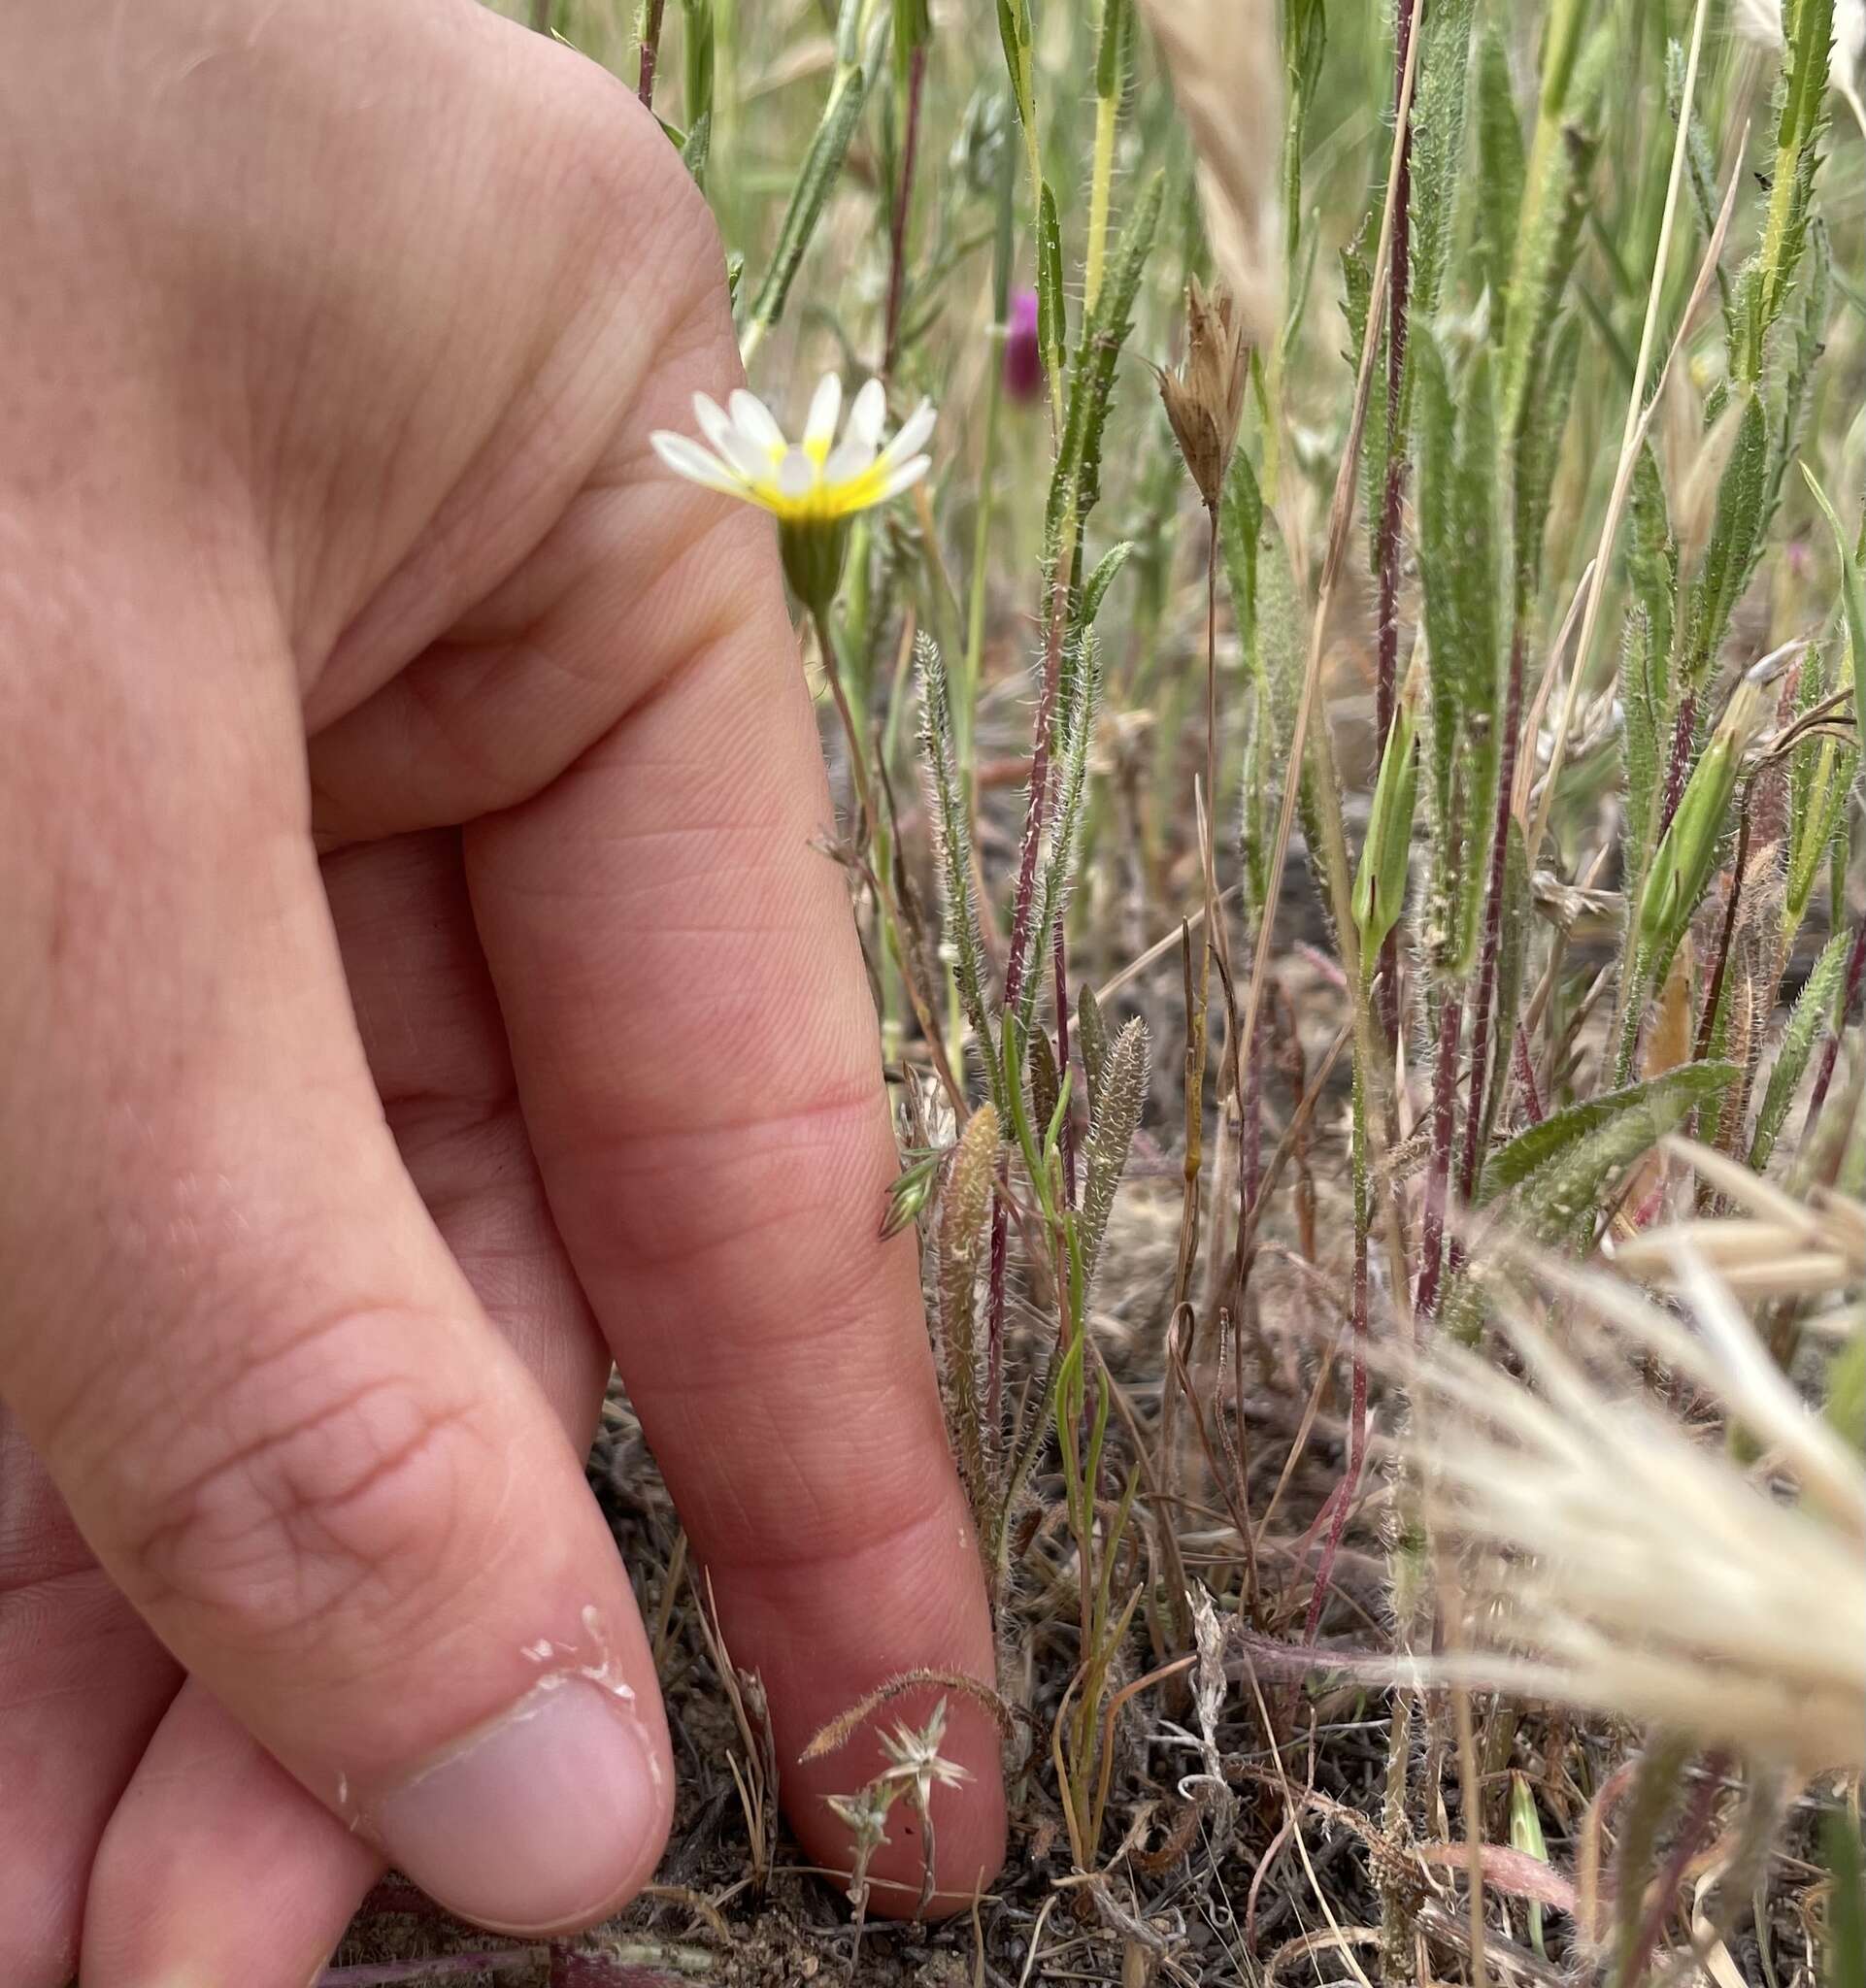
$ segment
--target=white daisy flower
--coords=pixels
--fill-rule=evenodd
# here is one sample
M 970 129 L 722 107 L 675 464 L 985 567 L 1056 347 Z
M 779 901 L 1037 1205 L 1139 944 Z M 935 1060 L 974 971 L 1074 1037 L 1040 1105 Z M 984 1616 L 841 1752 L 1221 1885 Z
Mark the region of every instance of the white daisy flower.
M 825 374 L 813 396 L 801 441 L 791 444 L 765 403 L 744 388 L 733 391 L 724 410 L 707 394 L 695 393 L 693 404 L 696 421 L 710 447 L 675 431 L 654 431 L 650 440 L 662 461 L 685 479 L 770 511 L 785 527 L 837 524 L 900 493 L 923 478 L 932 458 L 921 451 L 936 420 L 933 406 L 923 399 L 883 447 L 881 439 L 886 410 L 883 383 L 871 378 L 855 395 L 839 442 L 836 436 L 843 399 L 840 378 Z

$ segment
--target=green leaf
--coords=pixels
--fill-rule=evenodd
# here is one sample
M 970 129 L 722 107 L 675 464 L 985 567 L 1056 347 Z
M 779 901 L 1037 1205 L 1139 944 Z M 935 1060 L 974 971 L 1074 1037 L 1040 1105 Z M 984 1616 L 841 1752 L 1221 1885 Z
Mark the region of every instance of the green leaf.
M 1032 77 L 1032 25 L 1028 0 L 997 0 L 997 17 L 1006 65 L 1019 120 L 1027 129 L 1034 124 L 1034 107 Z
M 681 148 L 683 162 L 697 184 L 704 188 L 706 165 L 710 144 L 712 117 L 708 109 L 691 125 Z
M 996 1099 L 999 1070 L 986 993 L 987 976 L 974 890 L 969 816 L 957 774 L 950 683 L 938 645 L 922 631 L 916 639 L 915 653 L 920 680 L 922 714 L 920 743 L 939 874 L 945 942 L 951 949 L 959 999 L 983 1053 Z
M 1409 225 L 1411 269 L 1410 315 L 1415 322 L 1428 320 L 1439 308 L 1442 281 L 1462 185 L 1466 110 L 1470 71 L 1469 49 L 1475 8 L 1472 0 L 1431 0 L 1416 29 L 1420 36 L 1412 116 Z
M 1076 1048 L 1084 1074 L 1087 1102 L 1091 1124 L 1099 1109 L 1104 1087 L 1103 1078 L 1110 1050 L 1106 1022 L 1094 989 L 1087 979 L 1083 979 L 1078 990 Z
M 1453 392 L 1442 353 L 1428 330 L 1419 325 L 1412 342 L 1419 366 L 1418 552 L 1428 646 L 1435 843 L 1432 929 L 1441 971 L 1463 973 L 1473 956 L 1494 817 L 1500 748 L 1499 707 L 1503 663 L 1497 539 L 1501 515 L 1492 364 L 1488 352 L 1477 353 Z
M 1714 525 L 1693 590 L 1680 679 L 1680 689 L 1700 690 L 1712 675 L 1735 607 L 1750 575 L 1758 549 L 1767 483 L 1768 433 L 1761 394 L 1751 393 L 1742 411 L 1736 437 L 1719 483 Z
M 1585 1219 L 1591 1222 L 1608 1182 L 1698 1110 L 1715 1101 L 1739 1074 L 1727 1061 L 1684 1065 L 1665 1074 L 1573 1105 L 1520 1133 L 1489 1160 L 1477 1200 L 1483 1207 L 1510 1195 L 1544 1242 L 1551 1242 Z
M 1036 1001 L 1044 977 L 1041 967 L 1049 958 L 1056 927 L 1074 880 L 1077 838 L 1083 803 L 1101 687 L 1100 646 L 1091 628 L 1076 646 L 1078 653 L 1063 679 L 1065 706 L 1061 718 L 1056 783 L 1057 798 L 1050 827 L 1050 844 L 1039 888 L 1038 911 L 1032 932 L 1030 960 L 1040 969 L 1027 974 L 1018 1009 L 1024 1030 L 1033 1031 Z
M 1616 37 L 1604 23 L 1590 36 L 1577 60 L 1573 48 L 1585 8 L 1576 0 L 1561 0 L 1561 13 L 1549 27 L 1542 98 L 1535 143 L 1524 180 L 1523 209 L 1515 243 L 1500 384 L 1503 433 L 1514 440 L 1519 432 L 1576 258 L 1591 169 L 1598 147 L 1597 121 Z
M 985 1385 L 976 1316 L 978 1276 L 1000 1153 L 999 1119 L 988 1102 L 974 1111 L 951 1154 L 940 1202 L 936 1277 L 941 1366 L 948 1424 L 980 1536 L 989 1537 L 991 1529 L 994 1439 L 984 1410 Z
M 1093 626 L 1109 587 L 1135 549 L 1135 541 L 1124 540 L 1112 547 L 1097 564 L 1083 587 L 1080 619 L 1080 624 L 1085 629 Z
M 1830 1807 L 1822 1818 L 1822 1854 L 1833 1882 L 1828 1906 L 1822 1988 L 1866 1988 L 1866 1876 L 1863 1872 L 1859 1828 L 1844 1809 Z
M 1516 432 L 1514 597 L 1519 620 L 1527 617 L 1540 586 L 1546 531 L 1552 488 L 1576 378 L 1581 346 L 1581 321 L 1573 312 L 1562 315 L 1547 343 L 1536 349 L 1532 361 L 1535 376 Z
M 1777 132 L 1768 208 L 1761 244 L 1740 279 L 1738 312 L 1739 341 L 1732 369 L 1738 380 L 1752 385 L 1760 380 L 1767 337 L 1783 309 L 1804 247 L 1815 173 L 1818 160 L 1817 140 L 1823 122 L 1836 0 L 1796 0 L 1783 14 L 1788 42 L 1776 98 Z
M 837 59 L 829 95 L 783 220 L 769 269 L 752 303 L 741 342 L 748 356 L 780 318 L 792 282 L 839 175 L 865 99 L 868 78 L 855 42 L 862 12 L 861 0 L 843 0 L 836 40 Z
M 1479 203 L 1476 225 L 1476 257 L 1483 281 L 1490 295 L 1493 335 L 1500 344 L 1507 334 L 1509 282 L 1521 206 L 1526 152 L 1515 101 L 1509 56 L 1495 18 L 1487 20 L 1481 39 L 1476 79 L 1478 155 L 1474 194 Z
M 1831 502 L 1806 463 L 1801 464 L 1803 476 L 1831 527 L 1835 538 L 1842 577 L 1841 601 L 1855 705 L 1856 741 L 1866 749 L 1866 585 L 1859 561 Z
M 1041 1028 L 1032 1028 L 1025 1038 L 1028 1050 L 1030 1097 L 1033 1123 L 1047 1129 L 1056 1115 L 1061 1095 L 1061 1080 L 1053 1046 L 1047 1031 Z
M 1099 498 L 1102 441 L 1119 355 L 1131 326 L 1131 314 L 1162 207 L 1164 177 L 1156 172 L 1133 207 L 1113 252 L 1094 313 L 1083 325 L 1070 372 L 1067 411 L 1046 508 L 1046 566 L 1052 571 L 1058 559 L 1074 559 L 1076 541 Z
M 1040 189 L 1037 234 L 1038 340 L 1047 374 L 1052 379 L 1058 377 L 1067 337 L 1067 306 L 1064 285 L 1059 221 L 1052 189 L 1046 179 Z
M 1372 974 L 1381 947 L 1403 912 L 1410 869 L 1410 855 L 1416 789 L 1416 711 L 1412 695 L 1400 698 L 1381 761 L 1367 830 L 1352 889 L 1352 911 L 1359 934 L 1363 971 Z
M 1245 768 L 1242 833 L 1246 894 L 1253 924 L 1267 914 L 1272 882 L 1268 872 L 1284 781 L 1291 774 L 1290 752 L 1307 647 L 1307 603 L 1296 586 L 1287 552 L 1275 513 L 1259 506 L 1250 581 L 1254 588 L 1252 638 L 1247 648 L 1255 658 L 1252 734 Z M 1226 562 L 1236 610 L 1239 575 L 1232 560 Z M 1233 518 L 1237 532 L 1242 533 L 1247 508 L 1241 498 Z M 1220 511 L 1221 544 L 1225 512 Z
M 702 119 L 709 116 L 714 105 L 715 76 L 715 36 L 714 0 L 683 0 L 683 108 L 689 129 L 689 138 Z
M 1483 1177 L 1496 1120 L 1505 1088 L 1501 1074 L 1508 1069 L 1514 1045 L 1514 1020 L 1520 1012 L 1520 1000 L 1533 925 L 1523 827 L 1513 812 L 1506 819 L 1504 885 L 1500 926 L 1498 973 L 1494 1011 L 1497 1021 L 1491 1032 L 1483 1122 L 1480 1128 L 1479 1179 Z
M 1759 1174 L 1766 1169 L 1823 1024 L 1830 1018 L 1843 979 L 1851 935 L 1844 930 L 1834 933 L 1813 968 L 1792 1010 L 1760 1105 L 1749 1158 L 1749 1166 Z

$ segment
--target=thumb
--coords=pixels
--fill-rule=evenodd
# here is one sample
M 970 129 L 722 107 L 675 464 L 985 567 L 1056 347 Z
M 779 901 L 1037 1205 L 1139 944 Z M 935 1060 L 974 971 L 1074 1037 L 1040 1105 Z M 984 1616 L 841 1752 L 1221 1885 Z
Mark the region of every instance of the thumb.
M 264 598 L 122 558 L 110 587 L 67 613 L 50 657 L 0 626 L 0 653 L 34 653 L 57 694 L 26 696 L 15 671 L 0 680 L 0 1030 L 33 1045 L 0 1099 L 0 1278 L 9 1292 L 0 1385 L 99 1559 L 175 1654 L 301 1781 L 438 1899 L 463 1915 L 512 1931 L 554 1928 L 599 1918 L 646 1881 L 664 1842 L 673 1799 L 670 1752 L 647 1646 L 624 1574 L 561 1425 L 481 1309 L 401 1167 L 358 1043 L 312 848 L 292 676 Z

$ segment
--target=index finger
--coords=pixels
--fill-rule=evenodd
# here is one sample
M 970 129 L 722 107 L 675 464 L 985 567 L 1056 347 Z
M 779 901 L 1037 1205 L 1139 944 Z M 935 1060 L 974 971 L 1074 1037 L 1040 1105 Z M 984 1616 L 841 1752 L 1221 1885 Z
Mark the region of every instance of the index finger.
M 911 1237 L 879 1240 L 884 1190 L 897 1170 L 874 1015 L 841 870 L 818 845 L 833 821 L 813 713 L 783 603 L 769 520 L 670 480 L 651 501 L 684 514 L 686 548 L 630 618 L 683 652 L 660 687 L 540 796 L 468 829 L 468 867 L 477 918 L 505 1014 L 530 1134 L 559 1226 L 714 1589 L 731 1658 L 766 1682 L 788 1813 L 813 1855 L 846 1867 L 850 1840 L 821 1798 L 854 1788 L 883 1763 L 872 1732 L 808 1768 L 797 1757 L 815 1730 L 900 1673 L 927 1666 L 993 1679 L 993 1644 L 973 1529 L 947 1446 Z M 934 1796 L 940 1891 L 954 1905 L 994 1876 L 1004 1850 L 996 1734 L 977 1706 L 953 1694 L 944 1752 L 971 1770 L 969 1786 Z M 921 1884 L 918 1830 L 902 1806 L 875 1872 L 910 1909 Z M 661 473 L 645 462 L 603 497 L 618 529 Z M 936 1691 L 891 1705 L 888 1716 L 924 1717 Z M 571 641 L 603 641 L 608 623 L 593 621 Z

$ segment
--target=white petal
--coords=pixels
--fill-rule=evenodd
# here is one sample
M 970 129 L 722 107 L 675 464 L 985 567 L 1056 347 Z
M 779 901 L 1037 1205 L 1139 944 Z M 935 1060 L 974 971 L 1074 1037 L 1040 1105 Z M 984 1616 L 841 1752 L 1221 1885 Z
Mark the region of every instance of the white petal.
M 931 463 L 930 455 L 921 454 L 889 469 L 874 500 L 878 504 L 885 501 L 917 482 L 926 475 Z
M 858 392 L 852 405 L 846 431 L 846 441 L 850 444 L 860 442 L 872 451 L 878 443 L 886 413 L 885 390 L 880 379 L 871 378 Z
M 690 438 L 671 431 L 654 431 L 650 436 L 650 444 L 662 461 L 682 477 L 711 489 L 741 496 L 745 494 L 743 482 L 730 469 Z
M 937 414 L 930 401 L 922 400 L 910 415 L 883 452 L 883 459 L 890 463 L 901 461 L 918 451 L 932 432 Z
M 807 494 L 816 482 L 817 474 L 815 462 L 799 447 L 788 448 L 777 468 L 776 481 L 782 494 L 789 498 L 799 498 Z
M 693 398 L 695 415 L 708 440 L 714 447 L 740 476 L 753 481 L 770 474 L 769 452 L 750 441 L 724 412 L 707 395 L 697 392 Z
M 692 397 L 692 407 L 698 425 L 710 444 L 716 449 L 722 450 L 724 435 L 732 431 L 733 423 L 723 409 L 705 392 L 695 392 Z
M 875 448 L 872 442 L 851 435 L 846 437 L 829 454 L 823 465 L 823 480 L 832 486 L 850 480 L 865 472 L 875 460 Z
M 732 418 L 739 431 L 767 451 L 774 462 L 786 447 L 785 437 L 776 419 L 764 403 L 747 389 L 739 388 L 730 394 L 729 407 Z
M 834 438 L 842 402 L 842 386 L 840 377 L 833 372 L 825 374 L 816 388 L 809 409 L 803 439 L 806 449 L 816 445 L 820 452 L 826 452 Z

